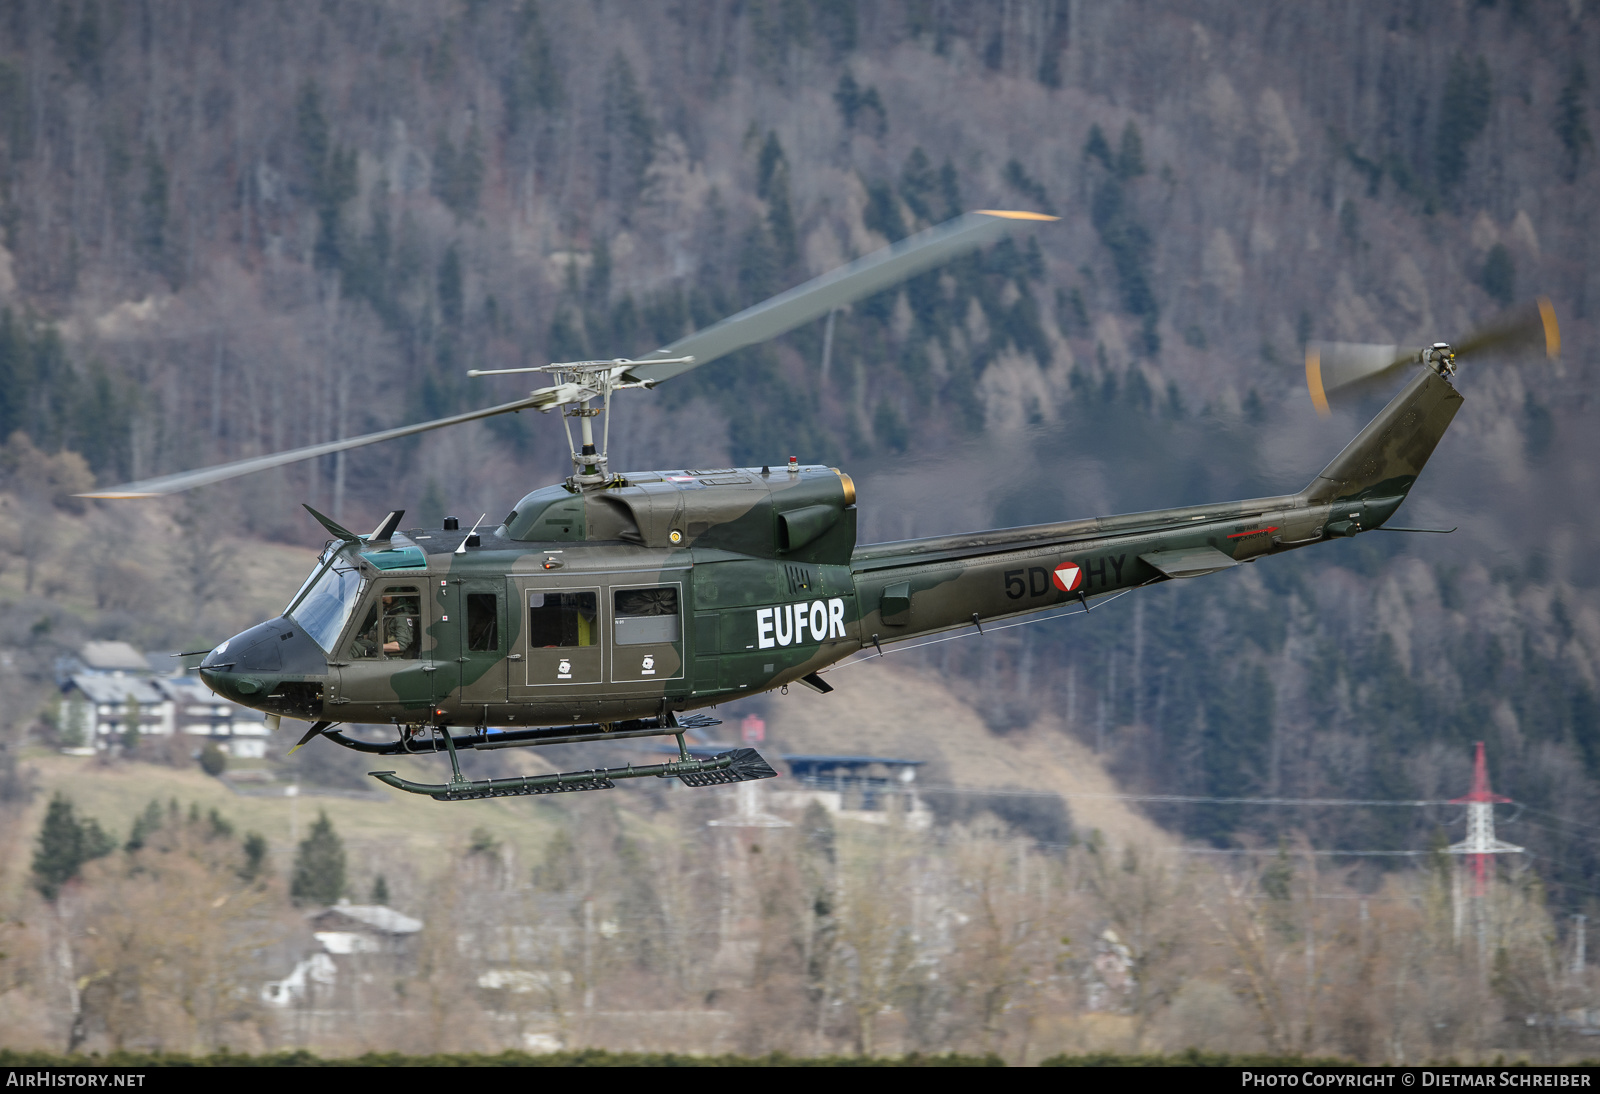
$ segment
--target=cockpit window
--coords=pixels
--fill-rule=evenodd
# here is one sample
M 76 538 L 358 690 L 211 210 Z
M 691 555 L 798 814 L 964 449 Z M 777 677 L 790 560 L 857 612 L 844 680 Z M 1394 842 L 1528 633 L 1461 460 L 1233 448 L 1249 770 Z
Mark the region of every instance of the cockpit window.
M 352 643 L 352 657 L 367 659 L 419 659 L 421 646 L 420 593 L 416 586 L 386 588 L 378 601 L 374 602 Z
M 356 566 L 349 561 L 341 559 L 325 570 L 288 614 L 324 651 L 331 653 L 355 606 L 360 599 L 365 583 Z

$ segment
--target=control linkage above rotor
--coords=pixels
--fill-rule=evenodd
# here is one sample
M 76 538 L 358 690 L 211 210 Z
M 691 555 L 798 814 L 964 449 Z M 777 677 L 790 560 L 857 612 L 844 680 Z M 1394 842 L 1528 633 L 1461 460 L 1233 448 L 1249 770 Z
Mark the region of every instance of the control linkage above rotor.
M 546 413 L 557 408 L 561 410 L 572 460 L 576 470 L 570 482 L 578 488 L 601 486 L 607 482 L 610 396 L 615 391 L 633 388 L 652 388 L 659 379 L 626 380 L 628 371 L 642 362 L 618 358 L 611 360 L 577 361 L 499 370 L 468 370 L 468 377 L 533 373 L 554 375 L 557 384 L 531 392 L 529 400 L 536 400 L 534 408 Z M 603 412 L 607 415 L 599 449 L 594 443 L 592 418 Z M 660 365 L 693 365 L 695 357 L 689 355 L 675 358 L 655 358 L 650 363 Z M 580 421 L 581 448 L 573 447 L 571 428 L 567 420 L 575 417 Z M 603 401 L 599 408 L 589 405 L 596 399 Z

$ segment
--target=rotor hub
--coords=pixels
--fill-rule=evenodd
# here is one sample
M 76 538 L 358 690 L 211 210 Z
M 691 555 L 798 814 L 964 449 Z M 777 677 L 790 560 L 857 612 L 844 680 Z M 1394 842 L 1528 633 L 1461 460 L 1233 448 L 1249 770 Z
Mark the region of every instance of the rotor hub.
M 1447 378 L 1455 374 L 1456 368 L 1456 353 L 1450 344 L 1443 342 L 1437 342 L 1421 351 L 1422 363 L 1442 377 Z
M 472 370 L 469 376 L 535 372 L 550 375 L 556 381 L 554 385 L 532 393 L 538 410 L 560 409 L 575 471 L 567 481 L 573 489 L 597 489 L 609 484 L 608 464 L 609 412 L 612 393 L 619 390 L 654 386 L 653 380 L 628 380 L 627 373 L 640 362 L 624 358 L 554 363 L 548 365 L 499 370 Z M 676 358 L 651 359 L 651 364 L 693 364 L 693 355 Z M 593 419 L 604 414 L 605 422 L 599 445 L 595 443 Z M 580 426 L 580 443 L 574 445 L 569 420 L 578 418 Z M 600 406 L 590 405 L 598 399 Z

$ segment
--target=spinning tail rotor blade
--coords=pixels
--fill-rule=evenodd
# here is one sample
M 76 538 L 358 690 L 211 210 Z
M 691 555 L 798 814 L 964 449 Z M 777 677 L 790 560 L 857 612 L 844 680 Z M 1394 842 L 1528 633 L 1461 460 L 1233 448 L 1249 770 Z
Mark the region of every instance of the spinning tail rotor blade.
M 1375 386 L 1407 366 L 1420 363 L 1420 347 L 1354 343 L 1312 343 L 1306 346 L 1306 372 L 1308 389 L 1319 413 L 1326 417 L 1329 413 L 1329 398 L 1351 395 L 1370 386 Z
M 1425 347 L 1349 343 L 1311 343 L 1307 344 L 1306 373 L 1308 391 L 1320 415 L 1328 416 L 1330 404 L 1383 384 L 1408 366 L 1423 364 Z M 1540 297 L 1537 301 L 1509 310 L 1447 349 L 1452 361 L 1493 351 L 1517 353 L 1540 348 L 1552 359 L 1560 354 L 1560 334 L 1554 311 L 1549 299 Z
M 1553 307 L 1547 297 L 1540 297 L 1535 301 L 1507 311 L 1467 337 L 1453 348 L 1458 358 L 1481 353 L 1493 349 L 1520 351 L 1543 349 L 1548 360 L 1558 357 L 1560 350 L 1560 334 Z
M 970 250 L 996 240 L 1018 221 L 1055 221 L 1056 217 L 1024 211 L 982 210 L 966 214 L 916 234 L 794 288 L 663 347 L 641 359 L 627 374 L 629 380 L 658 382 L 700 366 L 736 350 L 774 338 L 802 324 L 909 279 Z M 651 358 L 679 358 L 692 355 L 693 362 L 651 365 Z

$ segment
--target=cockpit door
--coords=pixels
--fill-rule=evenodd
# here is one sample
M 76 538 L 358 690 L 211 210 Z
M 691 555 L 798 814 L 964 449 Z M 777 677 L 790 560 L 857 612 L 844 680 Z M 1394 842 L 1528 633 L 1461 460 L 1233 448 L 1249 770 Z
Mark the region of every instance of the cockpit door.
M 329 663 L 339 669 L 332 684 L 337 690 L 332 702 L 345 721 L 386 720 L 428 708 L 434 698 L 434 661 L 428 648 L 429 603 L 425 593 L 427 577 L 421 576 L 377 582 L 357 611 L 354 624 L 338 659 Z
M 459 669 L 455 674 L 457 700 L 465 706 L 494 706 L 507 702 L 508 667 L 507 656 L 511 649 L 511 634 L 508 625 L 506 584 L 503 579 L 453 579 L 450 584 L 452 633 L 456 640 L 455 662 Z

